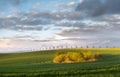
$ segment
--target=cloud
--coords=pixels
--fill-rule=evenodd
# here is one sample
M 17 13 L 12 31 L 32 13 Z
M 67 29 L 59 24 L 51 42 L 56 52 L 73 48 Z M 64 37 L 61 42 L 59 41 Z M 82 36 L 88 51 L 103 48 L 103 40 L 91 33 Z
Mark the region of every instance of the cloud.
M 85 0 L 77 0 L 81 3 Z
M 40 17 L 53 20 L 61 20 L 65 19 L 72 20 L 78 20 L 82 19 L 82 17 L 80 13 L 81 12 L 70 11 L 72 12 L 66 11 L 58 11 L 54 12 L 38 12 L 38 13 L 33 15 L 33 17 Z
M 70 2 L 66 5 L 69 6 L 74 6 L 75 4 L 75 2 Z
M 11 5 L 15 6 L 19 6 L 19 5 L 27 2 L 29 0 L 9 0 L 3 1 L 5 0 L 0 0 L 0 4 L 8 4 L 9 3 Z
M 80 28 L 81 32 L 80 32 L 81 34 L 83 30 L 83 34 L 86 30 L 86 34 L 88 32 L 89 34 L 89 30 L 91 33 L 93 28 L 93 32 L 97 30 L 97 31 L 101 31 L 105 30 L 109 28 L 114 29 L 119 29 L 119 14 L 116 14 L 116 16 L 112 14 L 113 13 L 112 11 L 113 9 L 115 13 L 119 12 L 117 5 L 120 2 L 117 0 L 113 2 L 112 0 L 107 0 L 103 1 L 99 0 L 82 0 L 81 3 L 80 2 L 76 8 L 76 11 L 53 11 L 55 12 L 49 11 L 31 11 L 28 13 L 18 13 L 14 16 L 9 16 L 1 17 L 0 20 L 0 28 L 16 30 L 22 29 L 20 30 L 40 30 L 44 29 L 46 30 L 50 29 L 50 28 L 46 26 L 53 25 L 56 27 L 74 27 L 73 29 L 73 31 L 75 27 L 76 27 Z M 86 14 L 93 16 L 98 16 L 104 14 L 105 14 L 104 16 L 98 17 L 85 17 Z M 75 4 L 75 2 L 70 2 L 67 4 L 71 5 Z M 67 20 L 67 22 L 62 22 L 60 21 L 65 21 L 63 20 Z M 40 5 L 40 3 L 36 3 L 36 5 Z M 104 8 L 106 6 L 105 5 L 110 7 Z M 103 11 L 99 9 L 105 9 Z M 111 13 L 111 15 L 106 15 L 108 14 L 109 14 Z M 87 22 L 82 22 L 82 21 L 86 21 Z M 108 3 L 112 3 L 111 5 Z M 100 13 L 103 12 L 105 13 Z M 18 3 L 20 3 L 19 1 Z M 113 6 L 114 5 L 116 6 Z M 92 22 L 89 22 L 90 21 Z M 78 32 L 79 34 L 79 31 Z
M 82 11 L 88 15 L 94 17 L 95 17 L 106 14 L 119 14 L 120 13 L 120 9 L 119 4 L 120 4 L 120 0 L 113 0 L 115 1 L 111 0 L 84 0 L 82 3 L 78 4 L 77 8 L 76 6 L 76 11 Z
M 47 11 L 42 12 L 41 11 L 37 12 L 33 12 L 26 14 L 29 16 L 33 18 L 38 18 L 47 19 L 54 20 L 54 21 L 67 19 L 68 20 L 81 20 L 83 17 L 81 13 L 80 12 L 72 11 L 68 12 L 70 11 L 57 11 L 53 12 Z
M 51 23 L 49 19 L 49 22 L 48 19 L 43 19 L 35 17 L 31 16 L 33 15 L 29 15 L 23 14 L 24 15 L 19 14 L 15 16 L 9 16 L 1 17 L 0 20 L 0 29 L 5 29 L 18 30 L 18 29 L 25 30 L 42 30 L 43 26 L 42 25 L 50 24 Z
M 6 29 L 17 30 L 21 29 L 19 30 L 42 30 L 44 26 L 52 25 L 52 24 L 56 26 L 58 25 L 62 25 L 67 26 L 67 24 L 68 24 L 68 27 L 69 25 L 70 27 L 71 23 L 69 24 L 70 23 L 61 23 L 59 24 L 56 22 L 66 20 L 70 21 L 75 20 L 82 20 L 82 16 L 80 12 L 73 11 L 69 12 L 70 11 L 64 11 L 60 12 L 58 11 L 54 12 L 44 11 L 45 12 L 38 11 L 34 11 L 36 12 L 24 13 L 18 13 L 14 16 L 10 15 L 12 16 L 2 16 L 0 19 L 0 29 Z
M 102 38 L 100 37 L 105 38 L 109 38 L 113 37 L 118 38 L 119 36 L 120 30 L 119 32 L 120 27 L 118 26 L 119 22 L 118 25 L 116 22 L 112 23 L 114 22 L 111 23 L 107 21 L 108 22 L 104 21 L 94 21 L 90 20 L 92 21 L 82 22 L 75 22 L 73 23 L 69 22 L 62 24 L 64 23 L 59 23 L 58 27 L 59 26 L 65 25 L 69 27 L 68 29 L 63 29 L 60 31 L 55 34 L 57 34 L 61 36 L 70 37 L 75 37 L 90 38 L 94 38 L 98 37 Z
M 101 16 L 101 17 L 84 18 L 84 14 L 78 11 L 58 11 L 52 12 L 46 11 L 40 12 L 42 11 L 34 11 L 36 12 L 24 13 L 19 13 L 15 15 L 17 16 L 9 16 L 1 17 L 0 20 L 0 29 L 4 29 L 19 30 L 35 30 L 40 31 L 44 29 L 45 30 L 47 30 L 51 28 L 52 27 L 65 27 L 72 28 L 73 26 L 73 32 L 76 32 L 73 35 L 80 33 L 78 34 L 84 34 L 84 32 L 87 36 L 88 35 L 92 33 L 94 34 L 95 33 L 99 32 L 99 35 L 101 31 L 104 31 L 110 29 L 117 30 L 117 32 L 120 28 L 119 25 L 120 21 L 119 23 L 120 17 L 119 19 L 119 14 Z M 74 29 L 75 29 L 78 28 L 79 30 L 74 31 Z M 72 34 L 72 33 L 67 30 L 68 32 Z M 49 25 L 54 25 L 50 27 Z M 62 36 L 61 32 L 59 35 L 61 34 L 61 36 Z M 67 33 L 66 31 L 65 35 Z
M 33 11 L 34 11 L 38 9 L 41 4 L 40 2 L 37 2 L 33 5 L 32 10 Z
M 11 7 L 15 8 L 20 7 L 21 4 L 26 4 L 24 3 L 28 2 L 28 0 L 0 0 L 0 6 L 1 4 L 0 10 L 1 12 L 9 9 L 11 9 Z M 12 10 L 10 10 L 10 11 L 11 11 Z

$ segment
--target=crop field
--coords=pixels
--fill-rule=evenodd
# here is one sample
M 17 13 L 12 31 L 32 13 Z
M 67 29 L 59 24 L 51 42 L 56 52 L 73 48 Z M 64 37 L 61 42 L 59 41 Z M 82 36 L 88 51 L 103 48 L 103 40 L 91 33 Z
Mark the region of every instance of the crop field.
M 0 54 L 0 77 L 120 77 L 120 48 L 71 48 L 73 49 L 68 49 L 52 50 L 40 51 L 30 52 L 18 53 L 14 53 Z M 76 52 L 87 51 L 98 52 L 102 55 L 102 59 L 98 61 L 93 62 L 89 62 L 71 63 L 53 63 L 53 59 L 57 51 L 62 51 L 66 52 L 71 51 Z

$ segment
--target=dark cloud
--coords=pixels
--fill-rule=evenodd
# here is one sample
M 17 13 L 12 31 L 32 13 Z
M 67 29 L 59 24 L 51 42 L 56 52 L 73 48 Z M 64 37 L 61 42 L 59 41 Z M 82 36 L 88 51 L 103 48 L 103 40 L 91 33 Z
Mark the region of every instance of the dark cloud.
M 66 29 L 59 31 L 61 32 L 55 33 L 58 35 L 66 37 L 80 37 L 93 38 L 98 37 L 99 38 L 103 37 L 101 38 L 109 38 L 113 37 L 118 38 L 119 37 L 120 39 L 119 35 L 120 31 L 118 30 L 120 29 L 118 25 L 118 27 L 109 25 L 104 25 L 100 24 L 102 25 L 98 24 L 99 25 L 95 24 L 92 25 L 84 24 L 85 26 L 84 27 L 78 26 L 79 27 L 74 27 L 71 29 Z
M 76 28 L 90 28 L 88 27 L 90 26 L 85 23 L 78 21 L 74 22 L 69 21 L 65 22 L 60 22 L 54 25 L 57 27 L 66 27 L 73 28 L 71 27 Z M 92 27 L 91 26 L 91 28 L 92 28 Z
M 19 30 L 23 31 L 21 30 L 42 30 L 44 28 L 42 26 L 36 25 L 31 25 L 33 26 L 29 25 L 24 25 L 26 24 L 22 25 L 14 24 L 14 23 L 10 21 L 6 21 L 8 22 L 5 22 L 5 24 L 0 25 L 0 29 L 4 29 L 15 30 L 15 31 Z
M 92 29 L 85 28 L 87 29 L 84 28 L 80 29 L 82 28 L 78 29 L 72 29 L 60 31 L 61 32 L 57 33 L 58 35 L 68 37 L 67 39 L 63 39 L 63 40 L 67 40 L 76 41 L 78 45 L 79 41 L 81 45 L 82 42 L 82 46 L 85 42 L 87 44 L 85 45 L 93 46 L 94 45 L 99 47 L 100 46 L 104 47 L 109 46 L 119 46 L 119 42 L 120 36 L 119 35 L 120 31 L 116 31 L 112 29 L 112 30 L 102 28 L 105 30 L 100 29 L 100 30 L 96 28 L 90 28 Z
M 120 9 L 119 4 L 120 6 L 120 0 L 85 0 L 80 4 L 78 4 L 77 8 L 76 6 L 76 11 L 82 11 L 87 14 L 94 17 L 99 16 L 105 14 L 119 14 L 120 13 Z
M 51 28 L 46 26 L 51 25 L 51 24 L 57 27 L 69 27 L 69 28 L 73 27 L 73 31 L 72 32 L 82 34 L 86 33 L 88 35 L 92 33 L 94 34 L 95 33 L 100 31 L 100 32 L 107 29 L 111 27 L 111 29 L 115 29 L 115 30 L 119 28 L 119 21 L 120 19 L 110 18 L 110 15 L 106 15 L 109 14 L 114 14 L 119 13 L 119 9 L 118 5 L 120 2 L 120 1 L 116 0 L 113 3 L 113 0 L 84 0 L 82 3 L 78 4 L 77 8 L 76 6 L 76 11 L 63 11 L 65 10 L 59 11 L 54 11 L 56 12 L 48 11 L 31 11 L 28 13 L 18 13 L 14 16 L 10 16 L 2 17 L 0 19 L 0 29 L 2 28 L 6 29 L 17 30 L 43 30 L 41 29 L 47 30 Z M 15 0 L 11 0 L 13 3 L 14 4 L 18 5 L 22 3 L 20 2 L 25 2 L 22 0 L 15 1 L 17 0 Z M 97 16 L 95 17 L 84 17 L 86 14 L 92 16 Z M 91 20 L 92 22 L 96 22 L 95 24 L 91 23 L 88 23 L 87 20 Z M 103 21 L 107 23 L 108 24 L 98 24 L 98 22 L 101 23 L 103 23 Z M 74 31 L 74 28 L 77 28 L 76 27 L 81 29 L 79 30 Z M 105 14 L 104 16 L 98 17 L 96 17 L 102 15 Z M 67 22 L 61 22 L 65 20 L 67 20 Z M 71 32 L 67 31 L 66 33 L 68 32 L 72 34 Z M 83 23 L 82 21 L 87 21 Z M 114 28 L 113 26 L 114 24 Z M 2 0 L 1 1 L 2 3 Z
M 69 22 L 63 22 L 55 24 L 56 26 L 67 27 L 72 27 L 73 25 L 73 23 Z
M 32 30 L 30 31 L 35 30 L 36 30 L 40 31 L 44 28 L 40 26 L 24 26 L 22 27 L 16 28 L 14 29 L 23 30 Z
M 85 30 L 89 29 L 92 29 L 103 30 L 111 27 L 112 26 L 108 24 L 110 23 L 103 21 L 105 22 L 101 21 L 92 21 L 88 22 L 90 21 L 86 22 L 78 21 L 74 22 L 70 21 L 65 22 L 60 22 L 54 25 L 56 26 L 60 27 L 58 26 L 63 27 L 67 27 L 75 29 L 73 28 L 87 29 Z
M 27 0 L 0 0 L 0 11 L 2 12 L 8 10 L 12 11 L 9 9 L 14 8 L 18 8 L 19 7 L 20 9 L 20 5 L 22 5 L 26 3 L 27 2 L 29 1 Z
M 14 17 L 10 16 L 2 17 L 0 19 L 0 29 L 5 29 L 18 30 L 42 30 L 43 26 L 42 25 L 50 24 L 51 23 L 49 19 L 49 21 L 47 20 L 43 20 L 40 18 L 34 18 L 31 16 L 29 17 L 25 15 L 21 15 L 21 17 L 19 14 Z
M 72 21 L 73 20 L 81 20 L 82 18 L 82 17 L 79 12 L 73 12 L 75 11 L 67 12 L 69 11 L 60 12 L 56 11 L 58 12 L 51 12 L 46 11 L 42 12 L 38 12 L 22 13 L 18 13 L 14 16 L 9 16 L 1 17 L 0 20 L 0 28 L 15 30 L 21 29 L 22 30 L 33 30 L 31 29 L 36 30 L 34 29 L 38 30 L 42 30 L 43 26 L 50 25 L 50 24 L 54 24 L 55 26 L 59 25 L 57 26 L 63 26 L 61 25 L 66 26 L 72 26 L 70 22 L 70 25 L 69 23 L 65 23 L 55 24 L 59 21 L 66 20 Z M 76 26 L 79 24 L 73 24 L 73 26 L 76 25 Z
M 37 19 L 25 19 L 27 20 L 23 20 L 19 22 L 19 25 L 43 25 L 50 24 L 50 20 L 49 23 L 47 20 Z
M 31 38 L 33 36 L 27 35 L 16 35 L 12 38 Z
M 59 33 L 55 33 L 62 36 L 73 37 L 77 37 L 78 36 L 79 37 L 83 35 L 88 36 L 89 34 L 89 36 L 94 34 L 94 35 L 100 31 L 90 28 L 80 28 L 76 29 L 75 28 L 71 29 L 68 29 L 64 30 Z
M 42 12 L 33 12 L 28 14 L 28 16 L 30 16 L 34 18 L 41 18 L 46 19 L 57 20 L 61 20 L 65 19 L 70 20 L 81 20 L 83 18 L 80 12 L 72 11 L 71 12 L 67 11 L 59 11 L 53 12 L 46 11 Z
M 29 1 L 27 0 L 0 0 L 0 4 L 4 5 L 3 4 L 5 5 L 8 4 L 15 6 L 19 6 L 19 5 L 24 3 Z

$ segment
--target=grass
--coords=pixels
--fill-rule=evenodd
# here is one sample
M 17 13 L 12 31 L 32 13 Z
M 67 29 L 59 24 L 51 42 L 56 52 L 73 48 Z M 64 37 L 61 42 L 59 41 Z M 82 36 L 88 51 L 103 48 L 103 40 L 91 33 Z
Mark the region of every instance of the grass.
M 120 48 L 81 48 L 75 48 L 71 49 L 67 49 L 55 50 L 39 51 L 33 52 L 17 53 L 1 54 L 0 55 L 0 77 L 120 77 L 120 73 L 119 75 L 120 69 Z M 74 63 L 68 63 L 56 64 L 52 62 L 55 54 L 58 51 L 63 51 L 65 52 L 72 51 L 76 52 L 87 51 L 100 52 L 98 53 L 102 54 L 102 60 L 96 61 L 97 62 L 92 62 Z

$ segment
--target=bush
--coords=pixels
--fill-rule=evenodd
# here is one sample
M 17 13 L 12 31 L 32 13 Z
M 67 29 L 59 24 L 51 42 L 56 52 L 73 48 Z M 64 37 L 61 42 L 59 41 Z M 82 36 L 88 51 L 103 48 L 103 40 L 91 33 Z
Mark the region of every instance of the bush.
M 76 62 L 80 62 L 83 61 L 83 58 L 80 53 L 74 52 L 69 52 L 67 53 L 67 57 L 68 57 L 70 61 Z
M 55 63 L 67 63 L 78 62 L 82 62 L 95 61 L 101 58 L 101 55 L 99 53 L 95 54 L 93 52 L 89 51 L 85 51 L 80 53 L 76 52 L 69 52 L 65 53 L 60 51 L 58 52 L 57 52 L 53 61 Z
M 56 63 L 61 63 L 65 61 L 66 57 L 66 55 L 64 54 L 60 54 L 62 55 L 59 55 L 55 57 L 53 62 Z
M 95 59 L 95 54 L 90 51 L 84 51 L 86 52 L 81 52 L 83 56 L 84 59 L 87 60 L 91 59 Z

